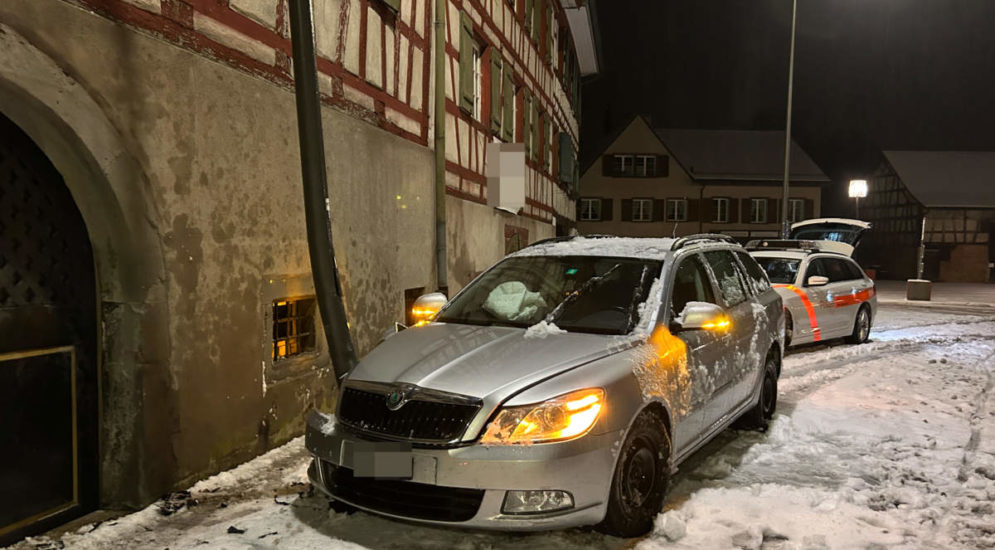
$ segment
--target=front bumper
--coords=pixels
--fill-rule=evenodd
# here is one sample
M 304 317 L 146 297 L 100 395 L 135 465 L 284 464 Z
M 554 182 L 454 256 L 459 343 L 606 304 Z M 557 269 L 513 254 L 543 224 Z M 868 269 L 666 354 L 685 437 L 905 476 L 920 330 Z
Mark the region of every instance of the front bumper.
M 338 468 L 352 469 L 348 447 L 364 440 L 323 414 L 312 412 L 307 420 L 305 445 L 316 459 L 308 470 L 312 484 L 327 495 L 367 511 L 391 517 L 431 524 L 510 531 L 531 531 L 557 529 L 598 523 L 603 519 L 615 462 L 614 447 L 619 434 L 587 435 L 571 441 L 525 446 L 491 446 L 475 445 L 443 449 L 413 448 L 413 476 L 410 482 L 385 481 L 405 489 L 423 487 L 433 493 L 451 488 L 454 493 L 469 488 L 483 495 L 476 510 L 464 509 L 455 515 L 470 518 L 461 521 L 430 519 L 407 514 L 401 506 L 389 505 L 382 494 L 363 502 L 337 495 L 327 473 Z M 568 491 L 572 495 L 574 506 L 570 509 L 540 514 L 504 514 L 501 509 L 508 490 L 537 490 L 541 489 Z M 453 506 L 476 506 L 460 498 L 437 498 L 434 494 L 427 497 L 435 503 L 449 503 Z M 379 480 L 366 479 L 364 483 L 379 484 Z M 408 498 L 411 493 L 405 490 L 401 494 Z

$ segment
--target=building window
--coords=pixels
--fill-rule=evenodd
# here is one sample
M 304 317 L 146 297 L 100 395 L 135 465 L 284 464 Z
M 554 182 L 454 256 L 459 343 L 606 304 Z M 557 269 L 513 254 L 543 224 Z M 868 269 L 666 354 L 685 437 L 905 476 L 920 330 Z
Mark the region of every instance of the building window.
M 315 325 L 314 318 L 316 303 L 314 296 L 305 298 L 283 299 L 273 301 L 273 338 L 272 359 L 275 361 L 315 351 Z
M 648 222 L 652 220 L 652 199 L 633 199 L 632 203 L 633 207 L 632 220 L 636 222 Z
M 635 158 L 635 175 L 641 177 L 652 177 L 656 175 L 656 156 L 644 155 L 640 155 Z
M 714 211 L 713 222 L 720 223 L 728 223 L 729 219 L 729 198 L 715 198 L 713 201 L 713 207 Z
M 601 221 L 601 199 L 593 198 L 581 198 L 580 217 L 581 221 Z
M 767 199 L 762 198 L 758 199 L 750 199 L 751 203 L 750 212 L 750 223 L 758 224 L 767 223 Z
M 688 203 L 686 199 L 667 199 L 666 204 L 666 221 L 687 221 L 687 211 Z
M 472 43 L 472 68 L 473 98 L 473 106 L 472 113 L 474 120 L 482 121 L 482 92 L 481 88 L 482 82 L 482 47 L 475 39 Z
M 633 155 L 614 155 L 614 172 L 618 175 L 632 175 L 634 168 L 634 159 Z
M 793 222 L 802 221 L 804 218 L 805 204 L 804 199 L 789 199 L 789 219 Z

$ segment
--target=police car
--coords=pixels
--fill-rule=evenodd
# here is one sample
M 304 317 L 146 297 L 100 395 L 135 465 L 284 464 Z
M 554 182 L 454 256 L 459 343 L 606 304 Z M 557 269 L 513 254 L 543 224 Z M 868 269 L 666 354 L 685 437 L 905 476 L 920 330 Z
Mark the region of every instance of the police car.
M 786 312 L 785 319 L 786 345 L 798 345 L 845 337 L 849 343 L 860 344 L 868 339 L 877 308 L 875 284 L 850 257 L 863 232 L 870 228 L 870 224 L 861 221 L 836 218 L 824 218 L 799 222 L 793 225 L 790 240 L 755 240 L 747 244 L 747 248 L 766 272 L 775 290 L 781 295 Z

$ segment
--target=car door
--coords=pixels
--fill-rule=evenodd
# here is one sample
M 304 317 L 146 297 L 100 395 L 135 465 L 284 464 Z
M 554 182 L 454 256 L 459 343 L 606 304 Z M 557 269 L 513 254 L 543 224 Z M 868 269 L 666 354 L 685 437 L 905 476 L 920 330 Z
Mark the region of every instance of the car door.
M 702 253 L 718 290 L 719 305 L 724 307 L 731 323 L 720 349 L 716 350 L 722 355 L 716 364 L 715 375 L 715 395 L 706 414 L 706 431 L 732 411 L 737 403 L 736 390 L 736 383 L 743 375 L 753 371 L 757 367 L 748 358 L 749 341 L 756 328 L 749 291 L 733 253 L 728 250 L 715 250 Z
M 675 329 L 675 334 L 686 346 L 688 358 L 689 388 L 687 402 L 671 403 L 672 411 L 677 417 L 684 417 L 675 423 L 674 444 L 678 453 L 702 438 L 706 426 L 707 410 L 714 396 L 717 365 L 722 358 L 729 339 L 729 334 L 703 330 L 691 330 L 683 331 Z M 671 319 L 678 317 L 689 302 L 705 302 L 720 305 L 715 296 L 715 289 L 700 257 L 695 253 L 682 258 L 675 271 L 674 280 L 671 288 L 670 303 Z
M 831 301 L 832 307 L 828 308 L 832 326 L 832 337 L 843 337 L 851 334 L 858 309 L 864 300 L 868 298 L 863 278 L 858 268 L 845 258 L 824 258 L 830 281 L 827 287 L 827 299 Z
M 821 285 L 810 285 L 811 278 L 817 276 L 829 278 L 829 270 L 824 257 L 809 258 L 802 282 L 804 293 L 808 298 L 814 312 L 815 324 L 812 328 L 813 340 L 818 333 L 817 341 L 832 338 L 836 328 L 834 324 L 833 307 L 831 296 L 831 289 L 829 284 Z
M 751 292 L 751 307 L 753 324 L 751 334 L 747 336 L 746 347 L 748 361 L 742 364 L 734 380 L 734 407 L 754 397 L 754 391 L 760 382 L 762 370 L 766 357 L 766 353 L 776 338 L 783 337 L 778 333 L 779 327 L 772 326 L 782 317 L 782 301 L 777 293 L 773 291 L 766 273 L 752 256 L 744 251 L 736 251 L 735 254 L 739 261 L 738 265 Z

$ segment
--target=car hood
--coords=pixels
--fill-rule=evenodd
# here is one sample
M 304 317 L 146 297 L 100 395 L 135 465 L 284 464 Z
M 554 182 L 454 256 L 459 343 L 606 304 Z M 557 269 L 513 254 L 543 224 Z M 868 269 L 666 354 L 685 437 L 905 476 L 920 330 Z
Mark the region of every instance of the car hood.
M 526 330 L 519 328 L 441 323 L 433 323 L 425 326 L 405 330 L 387 339 L 365 357 L 349 374 L 347 380 L 413 384 L 422 387 L 479 398 L 486 403 L 499 403 L 521 390 L 550 377 L 631 346 L 636 339 L 626 336 L 573 333 L 548 335 L 544 338 L 525 338 Z

